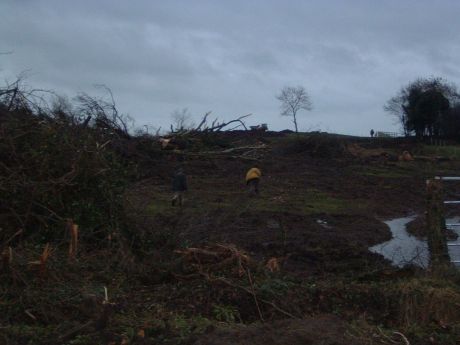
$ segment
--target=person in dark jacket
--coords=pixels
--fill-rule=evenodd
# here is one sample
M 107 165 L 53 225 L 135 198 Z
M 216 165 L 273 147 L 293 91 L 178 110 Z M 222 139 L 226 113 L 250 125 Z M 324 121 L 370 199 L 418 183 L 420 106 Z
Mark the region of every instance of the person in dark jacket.
M 175 206 L 177 202 L 180 206 L 182 206 L 183 202 L 183 195 L 186 190 L 187 192 L 187 181 L 186 176 L 183 170 L 183 168 L 178 168 L 174 175 L 172 183 L 173 196 L 172 201 L 172 206 Z

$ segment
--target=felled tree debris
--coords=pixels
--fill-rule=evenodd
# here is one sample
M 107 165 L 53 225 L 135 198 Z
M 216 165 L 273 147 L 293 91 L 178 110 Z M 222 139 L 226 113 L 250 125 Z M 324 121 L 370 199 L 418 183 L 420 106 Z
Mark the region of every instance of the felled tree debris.
M 220 122 L 218 118 L 216 118 L 209 123 L 208 118 L 211 113 L 212 112 L 208 112 L 204 114 L 202 119 L 198 125 L 194 128 L 188 128 L 180 127 L 175 129 L 171 124 L 171 131 L 167 138 L 182 136 L 186 135 L 191 136 L 202 133 L 219 132 L 225 130 L 233 130 L 242 127 L 247 131 L 248 129 L 244 121 L 243 120 L 253 114 L 247 114 L 231 120 L 226 122 Z M 229 125 L 236 125 L 237 126 L 231 127 Z
M 264 319 L 260 307 L 260 303 L 264 304 L 274 309 L 285 316 L 292 318 L 296 318 L 294 315 L 282 309 L 270 301 L 258 297 L 253 281 L 250 266 L 255 266 L 247 253 L 237 248 L 233 245 L 214 244 L 199 248 L 193 247 L 175 251 L 176 253 L 181 254 L 184 260 L 194 269 L 196 274 L 191 274 L 189 277 L 204 279 L 211 284 L 215 284 L 222 285 L 242 291 L 252 296 L 260 319 L 263 323 Z M 218 276 L 212 273 L 225 270 L 228 276 L 228 272 L 238 275 L 237 282 L 246 276 L 249 283 L 249 287 L 244 286 L 226 277 Z M 180 276 L 176 275 L 179 278 L 185 278 Z
M 269 148 L 269 146 L 264 144 L 260 144 L 260 145 L 236 147 L 223 150 L 215 151 L 206 151 L 195 153 L 187 153 L 187 155 L 200 156 L 223 156 L 231 158 L 246 160 L 258 160 L 262 158 L 265 153 Z
M 390 154 L 387 151 L 381 148 L 365 148 L 356 143 L 351 143 L 347 145 L 347 150 L 352 156 L 357 158 L 372 159 L 377 159 L 382 157 L 386 157 Z
M 224 270 L 228 270 L 241 276 L 245 275 L 245 268 L 249 266 L 251 262 L 249 255 L 244 251 L 237 248 L 233 245 L 215 244 L 199 248 L 192 247 L 174 251 L 182 256 L 186 263 L 193 267 L 196 270 L 200 272 L 206 272 Z
M 398 158 L 399 161 L 412 161 L 414 160 L 413 156 L 407 151 L 404 151 Z
M 267 262 L 265 266 L 265 268 L 271 272 L 279 272 L 280 270 L 280 268 L 279 259 L 275 257 L 271 257 Z
M 97 236 L 92 236 L 102 224 L 109 224 L 106 229 L 119 227 L 123 221 L 122 202 L 120 197 L 128 183 L 128 175 L 132 170 L 121 150 L 130 137 L 124 117 L 117 112 L 114 102 L 101 100 L 84 95 L 78 98 L 73 106 L 57 99 L 51 104 L 38 92 L 23 90 L 19 84 L 5 89 L 0 88 L 0 188 L 2 195 L 0 202 L 0 222 L 2 226 L 0 233 L 0 244 L 4 247 L 44 231 L 52 238 L 60 236 L 66 218 L 73 218 L 85 231 L 86 240 L 93 242 Z
M 206 132 L 213 132 L 220 131 L 227 127 L 231 124 L 235 124 L 235 123 L 239 124 L 235 127 L 230 129 L 234 129 L 237 128 L 241 126 L 246 130 L 248 130 L 246 125 L 244 121 L 242 120 L 244 119 L 252 115 L 253 114 L 247 114 L 234 119 L 227 122 L 219 122 L 217 118 L 212 121 L 211 125 L 207 125 L 207 119 L 211 112 L 207 112 L 203 117 L 201 122 L 200 123 L 193 131 L 197 132 L 201 131 Z
M 11 247 L 7 247 L 9 248 L 4 249 L 2 253 L 2 271 L 6 272 L 9 271 L 11 265 L 13 261 L 13 252 Z

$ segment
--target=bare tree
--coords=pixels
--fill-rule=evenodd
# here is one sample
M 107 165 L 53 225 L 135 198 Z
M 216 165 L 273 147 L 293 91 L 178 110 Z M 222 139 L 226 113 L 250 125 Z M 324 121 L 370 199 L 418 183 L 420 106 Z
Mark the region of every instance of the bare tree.
M 171 132 L 181 132 L 185 131 L 190 130 L 196 125 L 192 122 L 192 116 L 188 110 L 188 108 L 184 108 L 180 110 L 178 109 L 177 109 L 172 112 L 171 115 L 173 122 L 171 125 Z
M 281 116 L 292 116 L 295 127 L 295 131 L 298 132 L 297 118 L 297 114 L 299 110 L 306 110 L 308 111 L 312 109 L 312 104 L 309 96 L 306 91 L 304 87 L 300 86 L 294 87 L 289 87 L 285 86 L 281 91 L 277 98 L 281 103 Z
M 73 106 L 71 102 L 67 96 L 61 95 L 55 95 L 51 100 L 50 110 L 49 112 L 54 118 L 63 120 L 68 119 L 75 123 L 77 122 L 76 117 L 73 113 Z
M 106 97 L 97 97 L 91 96 L 85 93 L 80 93 L 75 99 L 77 103 L 76 111 L 84 118 L 84 127 L 92 121 L 96 128 L 111 129 L 118 134 L 125 136 L 129 136 L 129 129 L 133 127 L 133 119 L 128 115 L 120 114 L 116 106 L 112 91 L 106 85 L 95 85 L 95 87 L 101 89 L 106 92 Z
M 9 83 L 4 87 L 0 87 L 0 103 L 9 111 L 17 111 L 19 110 L 30 113 L 41 114 L 48 108 L 48 96 L 52 96 L 56 94 L 53 91 L 41 89 L 34 89 L 30 88 L 25 84 L 24 80 L 26 76 L 26 72 L 22 72 L 13 83 Z

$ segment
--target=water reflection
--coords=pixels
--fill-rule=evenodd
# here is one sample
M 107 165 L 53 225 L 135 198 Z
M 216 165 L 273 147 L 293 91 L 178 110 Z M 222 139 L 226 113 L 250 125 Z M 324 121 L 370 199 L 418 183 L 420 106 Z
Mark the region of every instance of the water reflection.
M 414 264 L 424 268 L 428 267 L 429 261 L 429 255 L 428 246 L 426 240 L 420 240 L 408 233 L 406 229 L 406 225 L 417 217 L 415 215 L 410 217 L 398 218 L 384 222 L 388 225 L 393 236 L 391 240 L 382 243 L 369 248 L 370 251 L 380 254 L 391 261 L 395 265 L 401 267 L 407 264 Z M 457 239 L 446 243 L 450 244 L 459 244 L 459 246 L 448 246 L 451 261 L 460 261 L 460 226 L 448 227 L 458 235 Z M 460 224 L 460 217 L 446 218 L 446 224 Z M 460 262 L 454 264 L 460 267 Z
M 407 264 L 414 264 L 424 268 L 428 267 L 429 259 L 428 245 L 427 245 L 426 241 L 420 240 L 406 232 L 406 225 L 410 222 L 415 219 L 415 216 L 390 220 L 385 222 L 389 227 L 393 237 L 391 240 L 374 246 L 369 248 L 370 251 L 383 255 L 386 258 L 392 261 L 394 265 L 401 267 Z

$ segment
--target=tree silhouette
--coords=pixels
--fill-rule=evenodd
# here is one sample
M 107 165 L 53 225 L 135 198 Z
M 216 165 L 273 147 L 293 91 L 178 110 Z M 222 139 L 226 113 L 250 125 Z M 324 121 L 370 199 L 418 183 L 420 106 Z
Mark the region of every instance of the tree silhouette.
M 295 87 L 284 87 L 276 98 L 281 102 L 281 116 L 292 116 L 295 127 L 295 131 L 298 132 L 297 118 L 297 114 L 299 110 L 306 110 L 308 111 L 312 109 L 312 104 L 309 96 L 306 91 L 304 87 L 300 86 Z

